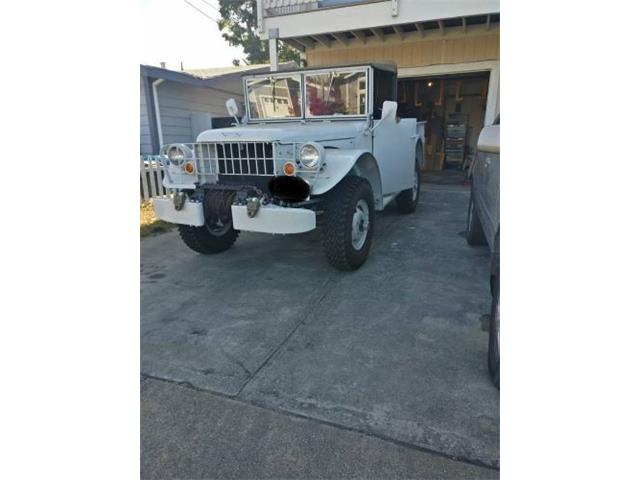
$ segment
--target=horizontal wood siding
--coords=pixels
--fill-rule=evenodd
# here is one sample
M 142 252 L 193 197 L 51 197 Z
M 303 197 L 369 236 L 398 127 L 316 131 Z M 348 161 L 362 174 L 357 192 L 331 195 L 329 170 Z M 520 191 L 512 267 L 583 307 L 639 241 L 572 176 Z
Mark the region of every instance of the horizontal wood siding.
M 366 45 L 358 40 L 351 40 L 348 46 L 338 45 L 336 41 L 331 48 L 317 47 L 307 50 L 306 55 L 309 66 L 319 66 L 389 60 L 395 61 L 399 68 L 493 60 L 499 60 L 500 35 L 498 27 L 492 27 L 490 31 L 483 27 L 477 27 L 465 34 L 458 29 L 453 29 L 443 35 L 431 32 L 423 38 L 417 33 L 407 34 L 403 41 L 392 37 L 383 42 L 369 37 Z
M 241 80 L 233 84 L 224 86 L 228 87 L 223 91 L 166 81 L 158 86 L 158 92 L 164 144 L 182 142 L 187 143 L 195 141 L 192 130 L 191 117 L 193 113 L 203 113 L 218 117 L 228 116 L 225 103 L 228 98 L 235 97 L 238 103 L 242 103 L 242 91 Z
M 152 143 L 146 99 L 144 88 L 144 77 L 140 76 L 140 155 L 152 155 Z

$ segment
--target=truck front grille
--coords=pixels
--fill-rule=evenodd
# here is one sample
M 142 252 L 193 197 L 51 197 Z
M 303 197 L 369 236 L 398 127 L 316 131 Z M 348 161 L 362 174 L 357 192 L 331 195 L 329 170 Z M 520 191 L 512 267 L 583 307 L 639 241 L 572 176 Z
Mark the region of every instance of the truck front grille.
M 275 165 L 273 153 L 273 144 L 269 142 L 206 142 L 196 144 L 196 155 L 199 161 L 199 173 L 206 175 L 246 175 L 271 176 L 275 174 Z

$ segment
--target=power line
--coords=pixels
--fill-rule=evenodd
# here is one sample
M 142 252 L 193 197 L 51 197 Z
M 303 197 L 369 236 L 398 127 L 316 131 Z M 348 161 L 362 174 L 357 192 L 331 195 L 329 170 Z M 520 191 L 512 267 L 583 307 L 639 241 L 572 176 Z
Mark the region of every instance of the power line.
M 185 4 L 186 3 L 193 8 L 206 17 L 213 21 L 217 23 L 217 20 L 212 17 L 194 5 L 187 0 L 184 0 Z

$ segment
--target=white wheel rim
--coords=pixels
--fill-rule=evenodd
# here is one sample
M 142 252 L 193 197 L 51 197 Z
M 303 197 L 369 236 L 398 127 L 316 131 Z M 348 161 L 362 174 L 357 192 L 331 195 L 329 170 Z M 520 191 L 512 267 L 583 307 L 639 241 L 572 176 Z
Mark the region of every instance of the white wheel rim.
M 364 199 L 360 199 L 357 203 L 352 219 L 352 245 L 355 250 L 360 250 L 365 244 L 368 234 L 370 224 L 369 221 L 369 207 L 367 203 Z

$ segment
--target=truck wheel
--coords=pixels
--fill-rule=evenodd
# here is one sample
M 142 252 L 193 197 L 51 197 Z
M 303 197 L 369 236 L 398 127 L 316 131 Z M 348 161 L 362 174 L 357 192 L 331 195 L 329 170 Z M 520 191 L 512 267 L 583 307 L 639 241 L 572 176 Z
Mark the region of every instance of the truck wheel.
M 358 269 L 366 260 L 371 245 L 374 223 L 374 213 L 373 192 L 368 181 L 359 177 L 347 176 L 329 193 L 324 206 L 324 215 L 322 233 L 323 248 L 329 263 L 339 270 L 349 271 Z
M 419 199 L 421 182 L 420 181 L 420 161 L 422 153 L 422 145 L 418 144 L 416 147 L 416 156 L 414 170 L 414 179 L 412 188 L 402 191 L 396 198 L 396 203 L 398 208 L 401 213 L 413 213 L 416 209 Z
M 499 341 L 500 337 L 500 278 L 499 271 L 497 275 L 494 279 L 492 298 L 492 304 L 490 321 L 489 334 L 488 361 L 488 366 L 492 381 L 499 390 L 500 386 L 500 345 Z
M 203 254 L 214 254 L 222 252 L 229 249 L 237 239 L 239 232 L 233 228 L 231 220 L 221 227 L 215 226 L 213 227 L 206 225 L 198 227 L 183 225 L 178 225 L 179 234 L 183 241 L 188 247 L 196 252 Z
M 487 245 L 487 242 L 485 238 L 475 206 L 473 199 L 473 195 L 471 195 L 469 202 L 466 228 L 465 235 L 468 244 L 474 246 Z

